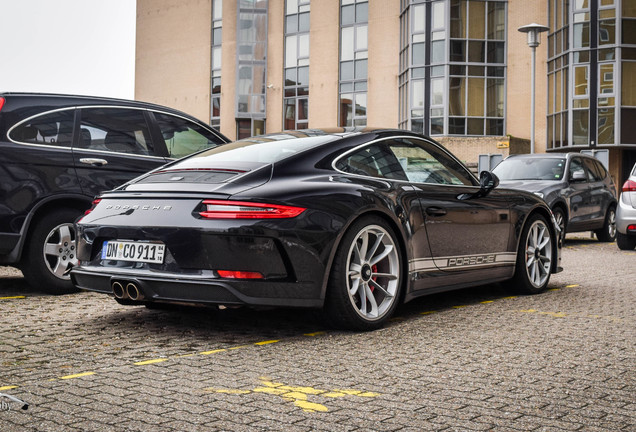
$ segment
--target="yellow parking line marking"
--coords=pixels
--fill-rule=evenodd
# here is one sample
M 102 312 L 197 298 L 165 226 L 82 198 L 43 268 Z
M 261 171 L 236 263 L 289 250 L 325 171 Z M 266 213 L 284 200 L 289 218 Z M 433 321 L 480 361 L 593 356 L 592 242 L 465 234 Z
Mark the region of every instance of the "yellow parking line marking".
M 27 297 L 25 296 L 7 296 L 5 297 L 0 297 L 0 300 L 20 299 L 23 299 Z
M 569 288 L 580 287 L 580 285 L 576 284 L 572 284 L 570 285 L 566 285 L 565 288 Z
M 86 376 L 95 375 L 95 372 L 86 372 L 82 373 L 70 375 L 59 377 L 59 379 L 65 380 L 77 378 Z
M 277 343 L 281 341 L 279 340 L 270 340 L 266 341 L 258 342 L 254 343 L 254 345 L 260 346 Z
M 227 351 L 227 349 L 216 349 L 214 350 L 201 352 L 198 354 L 203 355 L 208 355 Z
M 367 397 L 378 397 L 379 393 L 350 389 L 342 389 L 324 390 L 311 387 L 301 387 L 284 385 L 283 383 L 275 382 L 265 377 L 260 377 L 261 386 L 250 390 L 228 389 L 208 388 L 204 391 L 219 393 L 239 395 L 255 393 L 274 395 L 282 398 L 286 401 L 291 402 L 296 406 L 306 412 L 328 412 L 329 410 L 325 405 L 309 401 L 308 396 L 319 396 L 333 398 L 339 398 L 348 396 Z
M 232 347 L 228 348 L 228 350 L 236 350 L 245 348 L 249 347 L 246 345 L 242 345 L 244 346 L 240 346 Z
M 454 306 L 451 307 L 457 309 L 468 307 L 470 305 L 456 305 Z
M 154 364 L 164 362 L 168 360 L 168 358 L 158 358 L 160 359 L 155 359 L 137 362 L 134 363 L 134 365 L 143 365 Z
M 18 386 L 2 386 L 4 387 L 0 387 L 0 391 L 10 390 L 13 389 L 18 388 Z
M 423 315 L 427 315 L 436 313 L 439 311 L 424 311 L 426 312 L 422 312 L 419 314 Z
M 500 300 L 513 299 L 517 298 L 519 296 L 507 296 L 509 297 L 504 297 L 500 298 Z
M 324 331 L 316 331 L 318 332 L 309 333 L 305 333 L 304 336 L 306 336 L 313 337 L 323 335 L 327 333 Z
M 482 304 L 487 304 L 495 302 L 492 300 L 489 300 L 480 302 Z

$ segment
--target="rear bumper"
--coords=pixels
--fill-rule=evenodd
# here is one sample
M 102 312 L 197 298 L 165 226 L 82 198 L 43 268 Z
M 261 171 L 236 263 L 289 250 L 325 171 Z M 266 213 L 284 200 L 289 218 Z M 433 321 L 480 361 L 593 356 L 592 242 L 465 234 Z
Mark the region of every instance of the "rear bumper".
M 624 235 L 632 235 L 636 236 L 636 231 L 627 231 L 627 226 L 636 224 L 636 208 L 634 208 L 629 201 L 625 199 L 624 194 L 622 194 L 617 207 L 616 219 L 617 231 Z
M 89 291 L 97 292 L 114 296 L 113 283 L 118 282 L 125 284 L 133 282 L 140 292 L 139 302 L 164 302 L 210 304 L 268 306 L 295 307 L 322 307 L 320 284 L 282 281 L 238 280 L 216 278 L 206 272 L 196 275 L 172 274 L 148 274 L 137 271 L 129 272 L 125 269 L 117 270 L 109 268 L 107 272 L 102 267 L 75 267 L 71 273 L 71 279 L 78 288 Z

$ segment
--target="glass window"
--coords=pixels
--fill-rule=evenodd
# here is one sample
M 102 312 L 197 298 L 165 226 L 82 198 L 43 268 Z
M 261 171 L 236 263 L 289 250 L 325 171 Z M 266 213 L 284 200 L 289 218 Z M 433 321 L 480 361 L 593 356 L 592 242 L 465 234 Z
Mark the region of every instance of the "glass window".
M 605 170 L 601 170 L 601 164 L 593 160 L 585 158 L 583 160 L 588 172 L 588 179 L 591 181 L 601 181 L 605 178 L 604 171 Z
M 585 172 L 583 162 L 580 157 L 579 159 L 578 157 L 571 160 L 568 172 L 570 180 L 572 178 L 575 172 Z
M 588 131 L 589 133 L 589 110 L 574 110 L 572 113 L 572 145 L 589 145 Z
M 144 155 L 155 155 L 155 149 L 151 140 L 151 136 L 145 119 L 143 110 L 116 108 L 83 108 L 81 112 L 80 134 L 79 147 L 93 150 L 97 150 Z
M 563 179 L 566 160 L 561 158 L 528 158 L 510 157 L 495 167 L 492 171 L 502 180 L 551 180 L 558 181 Z
M 382 178 L 401 180 L 408 180 L 399 161 L 384 143 L 381 144 L 374 144 L 357 151 L 350 155 L 339 160 L 334 167 L 339 170 L 348 173 L 367 176 Z
M 435 1 L 432 6 L 432 29 L 446 28 L 445 15 L 445 1 Z
M 478 1 L 471 1 L 468 3 L 469 7 L 469 21 L 468 26 L 469 30 L 468 34 L 470 39 L 485 39 L 485 8 L 486 2 Z
M 10 138 L 16 142 L 32 144 L 43 144 L 62 147 L 71 147 L 74 119 L 74 110 L 71 109 L 42 115 L 21 124 L 11 131 Z
M 160 130 L 167 148 L 169 156 L 173 158 L 179 158 L 207 148 L 214 147 L 223 142 L 219 138 L 200 126 L 186 119 L 166 114 L 159 113 L 155 113 L 156 122 Z
M 601 45 L 614 44 L 616 39 L 615 38 L 615 20 L 611 19 L 612 20 L 605 20 L 599 21 L 598 36 L 598 44 Z
M 621 66 L 622 68 L 622 81 L 621 85 L 622 105 L 625 106 L 636 106 L 636 62 L 630 62 L 624 61 Z
M 614 134 L 615 124 L 615 112 L 614 108 L 602 108 L 598 110 L 598 145 L 607 144 L 615 144 Z
M 614 94 L 614 63 L 608 64 L 601 64 L 599 67 L 599 78 L 598 76 L 599 84 L 599 94 L 603 95 L 608 94 Z
M 388 144 L 391 151 L 401 165 L 402 169 L 409 181 L 417 183 L 449 184 L 456 185 L 475 185 L 474 180 L 464 167 L 451 157 L 440 149 L 430 143 L 418 140 L 403 139 L 403 140 L 390 141 Z

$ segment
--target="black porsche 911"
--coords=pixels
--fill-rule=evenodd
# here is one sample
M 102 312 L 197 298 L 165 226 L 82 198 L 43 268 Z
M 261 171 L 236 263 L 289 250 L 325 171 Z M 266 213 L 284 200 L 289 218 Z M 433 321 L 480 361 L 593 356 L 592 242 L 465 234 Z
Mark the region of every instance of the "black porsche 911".
M 112 295 L 121 304 L 185 303 L 323 308 L 330 323 L 341 328 L 365 330 L 378 328 L 391 316 L 398 304 L 425 294 L 507 280 L 513 289 L 527 294 L 545 290 L 551 274 L 560 271 L 559 230 L 547 205 L 533 194 L 497 188 L 497 177 L 484 171 L 479 180 L 451 154 L 431 139 L 403 130 L 346 130 L 336 131 L 308 130 L 255 137 L 206 150 L 153 171 L 97 198 L 92 209 L 77 223 L 79 264 L 70 274 L 78 288 Z

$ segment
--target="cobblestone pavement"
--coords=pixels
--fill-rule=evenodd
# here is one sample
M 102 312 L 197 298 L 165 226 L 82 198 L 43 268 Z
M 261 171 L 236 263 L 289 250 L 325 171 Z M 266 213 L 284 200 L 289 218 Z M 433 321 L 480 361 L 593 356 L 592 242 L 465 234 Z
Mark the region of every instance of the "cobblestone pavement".
M 419 431 L 423 430 L 476 431 L 636 431 L 636 252 L 619 251 L 615 244 L 603 244 L 582 238 L 567 241 L 563 258 L 564 272 L 553 276 L 548 292 L 535 296 L 510 296 L 501 286 L 488 286 L 421 298 L 404 306 L 387 328 L 369 333 L 338 332 L 325 327 L 309 312 L 300 310 L 192 309 L 155 310 L 121 306 L 106 296 L 88 293 L 53 297 L 28 288 L 18 272 L 0 267 L 0 392 L 28 403 L 28 410 L 6 397 L 0 397 L 0 431 L 247 431 L 270 430 L 299 431 Z

